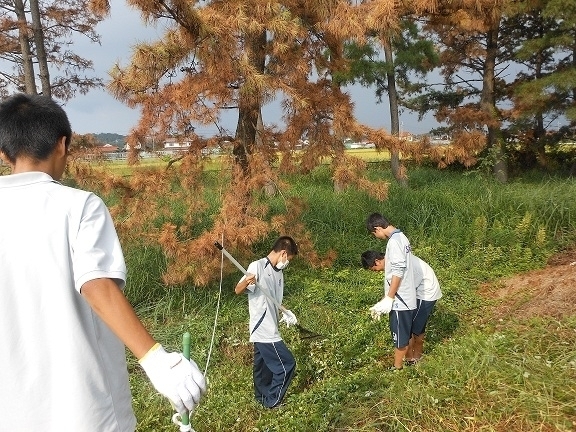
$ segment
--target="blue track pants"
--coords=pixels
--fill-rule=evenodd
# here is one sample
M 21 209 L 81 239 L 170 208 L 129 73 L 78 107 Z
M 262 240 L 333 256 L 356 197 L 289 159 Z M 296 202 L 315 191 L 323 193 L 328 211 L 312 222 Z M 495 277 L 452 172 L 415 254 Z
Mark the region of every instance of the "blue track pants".
M 253 375 L 255 398 L 266 407 L 273 408 L 281 402 L 292 379 L 295 371 L 296 362 L 292 354 L 283 341 L 271 343 L 254 342 L 254 354 Z

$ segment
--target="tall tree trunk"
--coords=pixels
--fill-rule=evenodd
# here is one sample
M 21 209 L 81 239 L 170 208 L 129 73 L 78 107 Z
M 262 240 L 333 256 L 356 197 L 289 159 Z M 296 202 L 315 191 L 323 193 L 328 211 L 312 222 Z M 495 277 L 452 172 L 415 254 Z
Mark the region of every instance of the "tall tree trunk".
M 37 94 L 37 90 L 35 82 L 35 76 L 32 55 L 30 49 L 30 41 L 28 37 L 28 25 L 24 8 L 24 4 L 22 0 L 14 0 L 15 13 L 18 19 L 18 28 L 19 40 L 22 56 L 22 64 L 24 75 L 24 83 L 25 93 L 34 95 Z
M 264 131 L 264 127 L 262 117 L 262 111 L 261 106 L 259 110 L 256 131 L 255 143 L 256 149 L 259 149 L 265 144 L 263 138 Z M 278 191 L 276 183 L 270 178 L 269 178 L 264 186 L 264 193 L 268 196 L 274 196 Z
M 576 69 L 576 45 L 573 45 L 572 48 L 572 56 L 571 54 L 572 60 L 572 67 Z M 572 87 L 572 102 L 575 103 L 576 99 L 576 86 Z M 576 28 L 572 33 L 572 40 L 576 40 Z M 574 123 L 574 121 L 571 122 Z
M 572 46 L 572 65 L 575 69 L 576 67 L 576 46 Z M 572 177 L 576 177 L 576 160 L 572 165 L 570 169 L 569 175 Z M 573 104 L 575 100 L 576 101 L 576 86 L 572 88 L 572 96 Z M 576 31 L 574 31 L 572 37 L 573 40 L 576 39 Z M 574 125 L 575 121 L 573 118 L 571 121 L 571 125 Z
M 400 139 L 399 132 L 399 111 L 398 94 L 396 86 L 395 75 L 393 66 L 387 74 L 388 96 L 389 101 L 391 125 L 391 134 Z M 408 183 L 405 174 L 405 170 L 400 159 L 400 155 L 398 150 L 391 150 L 391 168 L 393 176 L 402 187 L 407 187 Z M 390 38 L 386 36 L 382 38 L 382 43 L 384 50 L 385 60 L 389 65 L 393 65 L 394 61 Z
M 508 180 L 508 168 L 506 158 L 504 143 L 500 128 L 500 123 L 495 102 L 495 71 L 496 59 L 498 51 L 498 31 L 500 19 L 498 18 L 492 27 L 486 34 L 486 57 L 484 65 L 482 93 L 480 103 L 481 108 L 488 116 L 488 148 L 492 150 L 491 154 L 494 159 L 493 172 L 496 179 L 505 184 Z
M 534 124 L 534 132 L 532 148 L 533 155 L 528 155 L 534 157 L 534 162 L 545 167 L 548 165 L 545 149 L 545 144 L 544 140 L 546 133 L 544 125 L 544 117 L 541 111 L 535 115 Z M 534 61 L 534 77 L 538 80 L 543 78 L 543 73 L 542 71 L 544 63 L 543 53 L 541 49 L 537 54 Z M 541 20 L 540 22 L 539 31 L 539 38 L 545 38 L 546 36 L 541 24 Z
M 241 83 L 239 91 L 238 110 L 238 120 L 236 134 L 236 140 L 233 151 L 235 157 L 236 163 L 240 164 L 245 173 L 248 168 L 248 156 L 254 152 L 258 130 L 258 121 L 261 120 L 261 99 L 259 90 Z M 259 34 L 245 34 L 245 47 L 252 66 L 261 73 L 264 73 L 265 57 L 266 33 L 262 32 Z
M 52 95 L 50 81 L 50 76 L 48 66 L 48 62 L 44 42 L 44 34 L 41 19 L 38 0 L 30 0 L 30 5 L 32 20 L 32 24 L 34 39 L 36 50 L 36 55 L 38 63 L 42 94 L 51 98 Z

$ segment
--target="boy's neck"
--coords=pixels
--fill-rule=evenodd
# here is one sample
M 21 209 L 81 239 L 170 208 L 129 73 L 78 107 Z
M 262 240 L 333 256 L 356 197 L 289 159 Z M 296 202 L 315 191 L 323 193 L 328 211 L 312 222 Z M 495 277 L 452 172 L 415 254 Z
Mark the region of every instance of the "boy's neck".
M 387 238 L 390 238 L 392 235 L 397 229 L 396 227 L 392 225 L 388 225 L 388 227 L 384 229 L 384 232 Z

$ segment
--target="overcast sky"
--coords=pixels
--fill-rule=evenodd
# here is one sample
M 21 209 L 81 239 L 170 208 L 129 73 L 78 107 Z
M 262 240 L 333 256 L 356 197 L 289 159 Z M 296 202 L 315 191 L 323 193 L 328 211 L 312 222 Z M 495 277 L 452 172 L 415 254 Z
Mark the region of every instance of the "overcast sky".
M 139 42 L 154 40 L 159 38 L 162 32 L 146 26 L 141 19 L 139 12 L 126 5 L 123 0 L 111 1 L 112 7 L 111 16 L 97 26 L 97 30 L 101 37 L 101 45 L 91 43 L 85 38 L 76 41 L 74 48 L 78 53 L 94 62 L 94 74 L 108 81 L 109 77 L 107 73 L 117 61 L 124 66 L 128 64 L 133 46 Z M 116 100 L 104 90 L 92 90 L 86 95 L 78 95 L 67 103 L 65 107 L 75 132 L 80 134 L 93 133 L 117 133 L 125 136 L 137 122 L 140 111 L 131 109 Z M 375 101 L 374 90 L 355 86 L 349 90 L 355 103 L 355 114 L 359 121 L 372 127 L 389 129 L 390 125 L 387 99 L 377 105 Z M 402 130 L 414 133 L 425 133 L 438 125 L 432 120 L 427 119 L 418 123 L 416 115 L 401 114 Z M 281 114 L 277 104 L 263 107 L 264 123 L 280 123 Z M 236 120 L 232 112 L 223 122 L 223 126 L 234 132 Z M 216 134 L 217 130 L 215 126 L 196 130 L 199 134 L 207 136 Z

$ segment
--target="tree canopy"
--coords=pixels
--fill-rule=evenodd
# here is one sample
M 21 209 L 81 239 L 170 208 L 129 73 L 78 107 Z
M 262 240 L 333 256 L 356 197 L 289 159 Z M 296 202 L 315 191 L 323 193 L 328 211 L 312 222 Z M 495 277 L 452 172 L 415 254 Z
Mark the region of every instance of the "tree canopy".
M 92 62 L 72 50 L 72 35 L 81 34 L 95 43 L 99 43 L 99 36 L 95 31 L 95 25 L 105 17 L 105 10 L 96 11 L 90 7 L 89 0 L 54 0 L 46 2 L 35 0 L 16 0 L 3 2 L 0 7 L 0 95 L 4 96 L 17 91 L 33 94 L 41 93 L 65 101 L 70 99 L 78 92 L 85 94 L 91 89 L 103 86 L 102 78 L 87 76 L 86 72 L 92 69 Z
M 307 205 L 283 183 L 281 174 L 309 173 L 322 162 L 329 161 L 336 193 L 353 186 L 382 201 L 387 197 L 388 183 L 366 179 L 364 162 L 345 153 L 342 139 L 348 137 L 369 139 L 380 149 L 420 159 L 425 155 L 444 167 L 458 161 L 469 168 L 488 158 L 499 181 L 507 181 L 509 157 L 518 147 L 511 137 L 520 124 L 537 131 L 539 116 L 560 112 L 572 123 L 574 87 L 570 78 L 574 72 L 573 27 L 554 2 L 517 2 L 497 0 L 439 2 L 417 1 L 290 1 L 232 0 L 226 1 L 132 0 L 128 3 L 140 10 L 144 21 L 161 23 L 166 32 L 155 42 L 137 44 L 128 65 L 114 65 L 108 89 L 118 99 L 143 113 L 128 140 L 133 149 L 153 135 L 156 139 L 171 136 L 191 143 L 190 150 L 159 172 L 138 171 L 129 178 L 112 178 L 103 183 L 81 170 L 83 182 L 95 181 L 114 191 L 119 203 L 112 208 L 124 236 L 142 232 L 162 245 L 169 260 L 164 282 L 175 285 L 190 280 L 199 285 L 207 283 L 221 263 L 213 252 L 213 241 L 222 237 L 241 256 L 272 233 L 293 235 L 312 265 L 329 265 L 334 255 L 330 250 L 321 255 L 315 251 L 313 236 L 305 230 L 299 218 Z M 351 99 L 341 86 L 342 78 L 381 85 L 376 96 L 398 97 L 390 78 L 398 79 L 404 93 L 401 103 L 408 109 L 433 113 L 451 135 L 452 146 L 433 148 L 426 139 L 415 143 L 404 142 L 392 131 L 372 129 L 355 121 Z M 202 173 L 206 162 L 202 150 L 229 141 L 233 150 L 222 166 L 218 197 L 211 196 Z M 437 58 L 441 81 L 436 87 L 415 81 L 415 75 L 428 72 L 424 58 L 413 55 L 408 41 L 413 40 L 428 59 Z M 375 51 L 366 50 L 352 55 L 347 47 L 364 47 L 377 36 L 381 49 L 391 48 L 385 62 L 354 69 Z M 262 114 L 272 100 L 281 100 L 283 115 L 281 125 L 263 125 Z M 223 111 L 237 111 L 237 128 L 230 132 L 219 125 Z M 528 18 L 540 15 L 545 23 L 539 34 L 521 31 Z M 216 124 L 221 132 L 215 137 L 200 137 L 194 132 L 197 125 Z M 166 194 L 166 202 L 151 209 L 149 195 Z M 293 151 L 302 138 L 310 144 L 300 151 Z M 528 74 L 539 63 L 539 74 Z M 278 209 L 277 198 L 284 204 Z M 393 35 L 410 35 L 410 39 Z

